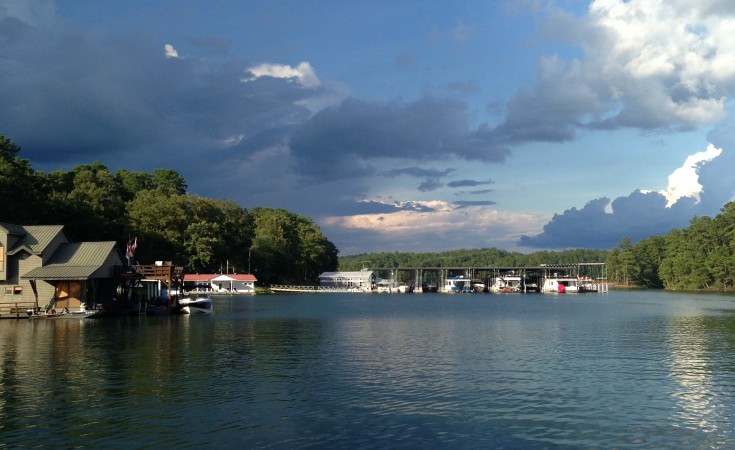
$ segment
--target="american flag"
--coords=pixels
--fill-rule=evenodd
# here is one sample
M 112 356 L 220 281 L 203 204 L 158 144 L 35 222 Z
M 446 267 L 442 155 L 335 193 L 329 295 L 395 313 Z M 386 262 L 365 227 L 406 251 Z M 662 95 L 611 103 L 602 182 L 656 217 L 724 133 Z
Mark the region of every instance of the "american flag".
M 135 251 L 137 247 L 137 236 L 133 241 L 129 241 L 127 247 L 126 251 L 126 255 L 125 255 L 129 262 L 132 261 L 133 256 Z

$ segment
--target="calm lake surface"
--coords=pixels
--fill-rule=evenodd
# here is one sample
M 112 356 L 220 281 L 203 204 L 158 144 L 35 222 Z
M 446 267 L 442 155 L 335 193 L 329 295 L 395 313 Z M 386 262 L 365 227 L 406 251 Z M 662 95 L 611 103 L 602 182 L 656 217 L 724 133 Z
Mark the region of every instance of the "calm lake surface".
M 235 296 L 215 298 L 215 314 L 208 316 L 171 316 L 82 319 L 0 321 L 0 448 L 185 448 L 198 447 L 243 449 L 340 448 L 350 449 L 561 448 L 735 448 L 735 296 L 678 294 L 653 291 L 613 292 L 605 294 L 558 295 L 428 294 L 332 294 Z

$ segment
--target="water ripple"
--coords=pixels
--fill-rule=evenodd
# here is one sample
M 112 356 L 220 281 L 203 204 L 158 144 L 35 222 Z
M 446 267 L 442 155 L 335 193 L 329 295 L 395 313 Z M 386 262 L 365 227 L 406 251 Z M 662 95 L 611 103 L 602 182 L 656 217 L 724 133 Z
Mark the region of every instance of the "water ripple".
M 361 448 L 732 448 L 735 384 L 735 306 L 719 300 L 705 308 L 685 298 L 612 293 L 608 296 L 551 298 L 544 296 L 386 296 L 376 299 L 363 296 L 266 296 L 228 304 L 211 317 L 165 317 L 118 319 L 111 321 L 48 321 L 41 324 L 0 320 L 0 448 L 44 447 L 85 448 Z

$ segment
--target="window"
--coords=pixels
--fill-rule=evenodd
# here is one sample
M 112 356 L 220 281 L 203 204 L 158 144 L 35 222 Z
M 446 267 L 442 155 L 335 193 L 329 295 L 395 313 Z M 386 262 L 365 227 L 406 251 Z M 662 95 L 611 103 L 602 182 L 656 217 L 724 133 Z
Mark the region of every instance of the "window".
M 6 286 L 5 289 L 5 295 L 21 295 L 23 290 L 22 286 Z

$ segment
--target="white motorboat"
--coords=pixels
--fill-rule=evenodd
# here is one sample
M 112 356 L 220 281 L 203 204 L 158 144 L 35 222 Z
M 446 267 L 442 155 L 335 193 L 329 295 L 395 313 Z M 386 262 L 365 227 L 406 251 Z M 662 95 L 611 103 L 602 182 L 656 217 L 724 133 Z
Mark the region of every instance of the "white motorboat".
M 515 275 L 498 276 L 490 287 L 490 291 L 496 293 L 514 293 L 521 292 L 522 284 L 522 277 Z
M 182 307 L 182 312 L 185 314 L 209 314 L 213 312 L 213 305 L 212 300 L 207 294 L 199 294 L 197 295 L 179 300 L 179 303 Z

